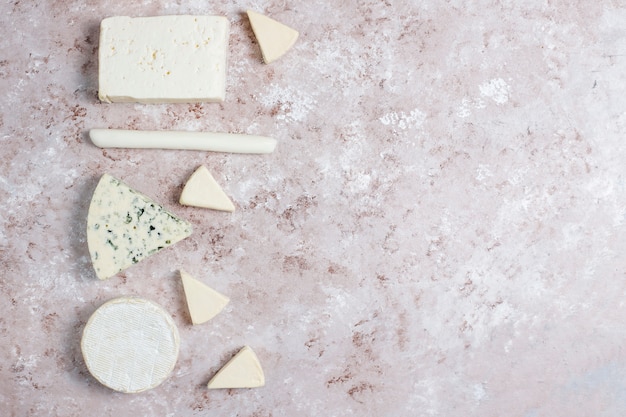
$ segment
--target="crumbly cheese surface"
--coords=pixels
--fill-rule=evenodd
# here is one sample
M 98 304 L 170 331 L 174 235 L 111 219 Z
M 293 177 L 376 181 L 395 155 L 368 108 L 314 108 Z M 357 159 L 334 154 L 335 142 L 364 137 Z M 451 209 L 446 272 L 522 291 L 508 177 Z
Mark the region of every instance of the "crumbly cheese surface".
M 121 181 L 105 173 L 95 189 L 89 209 L 87 221 L 87 240 L 93 266 L 99 279 L 106 279 L 151 255 L 189 236 L 192 231 L 190 223 L 176 216 L 146 196 L 136 191 Z
M 155 103 L 224 101 L 226 86 L 226 65 L 229 29 L 229 21 L 223 16 L 202 16 L 176 15 L 172 16 L 142 17 L 134 18 L 123 16 L 106 18 L 101 22 L 99 54 L 99 99 L 106 102 L 132 102 Z
M 155 387 L 164 381 L 174 368 L 178 357 L 180 341 L 178 331 L 170 315 L 159 306 L 147 300 L 134 297 L 123 297 L 109 301 L 97 309 L 86 324 L 81 342 L 81 349 L 87 367 L 92 375 L 105 386 L 120 392 L 133 393 L 144 391 Z

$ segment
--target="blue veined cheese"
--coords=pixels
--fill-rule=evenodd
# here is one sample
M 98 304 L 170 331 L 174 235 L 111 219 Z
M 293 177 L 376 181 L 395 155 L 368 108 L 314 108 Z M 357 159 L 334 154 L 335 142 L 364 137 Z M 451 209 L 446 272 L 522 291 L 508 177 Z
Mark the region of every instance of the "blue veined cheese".
M 134 190 L 124 183 L 108 174 L 104 174 L 97 185 L 92 198 L 87 219 L 87 238 L 90 255 L 98 279 L 106 279 L 164 248 L 169 246 L 189 236 L 192 231 L 191 224 L 173 214 L 146 196 Z
M 101 21 L 99 51 L 99 99 L 105 102 L 182 103 L 203 102 L 220 102 L 224 100 L 226 87 L 226 66 L 229 30 L 229 21 L 223 16 L 211 16 L 171 15 L 173 16 L 140 17 L 134 18 L 123 16 L 110 17 Z

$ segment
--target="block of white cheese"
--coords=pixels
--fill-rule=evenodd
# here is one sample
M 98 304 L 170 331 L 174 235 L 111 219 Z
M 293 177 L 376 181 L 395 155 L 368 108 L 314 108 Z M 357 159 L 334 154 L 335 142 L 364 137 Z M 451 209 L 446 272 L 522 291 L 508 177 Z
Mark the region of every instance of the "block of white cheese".
M 110 17 L 101 21 L 99 49 L 99 99 L 106 102 L 172 103 L 219 102 L 224 100 L 226 87 L 226 66 L 229 30 L 229 21 L 223 16 L 210 16 L 174 15 L 170 16 L 142 17 L 133 18 L 125 16 Z
M 218 292 L 201 282 L 197 280 L 181 269 L 180 273 L 182 281 L 187 304 L 193 325 L 205 323 L 220 313 L 229 302 L 229 298 Z
M 252 28 L 261 50 L 264 61 L 267 65 L 276 60 L 286 53 L 295 43 L 300 34 L 294 29 L 266 16 L 248 9 L 247 12 Z
M 191 176 L 187 181 L 181 194 L 179 202 L 183 205 L 199 207 L 231 212 L 235 210 L 233 203 L 218 184 L 205 166 L 200 166 Z
M 114 390 L 127 393 L 137 393 L 156 387 L 168 377 L 177 362 L 180 343 L 178 331 L 170 315 L 162 308 L 153 302 L 137 297 L 120 297 L 105 303 L 94 312 L 85 326 L 81 342 L 81 350 L 88 370 L 100 383 Z
M 245 346 L 228 362 L 223 366 L 213 378 L 208 382 L 208 389 L 229 388 L 250 388 L 265 386 L 265 380 L 263 371 L 259 361 L 253 350 L 249 347 Z
M 94 192 L 90 205 L 87 218 L 87 242 L 93 266 L 99 279 L 106 279 L 164 248 L 169 246 L 189 236 L 192 231 L 191 224 L 175 215 L 148 197 L 136 191 L 112 176 L 103 174 Z

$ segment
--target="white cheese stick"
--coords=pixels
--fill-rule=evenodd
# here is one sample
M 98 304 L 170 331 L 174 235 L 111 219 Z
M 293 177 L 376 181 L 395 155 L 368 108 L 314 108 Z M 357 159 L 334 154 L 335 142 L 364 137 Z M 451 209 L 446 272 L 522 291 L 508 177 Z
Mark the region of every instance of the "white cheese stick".
M 220 152 L 258 154 L 272 153 L 275 149 L 277 142 L 274 138 L 253 135 L 222 133 L 175 131 L 149 131 L 114 129 L 91 129 L 89 133 L 90 138 L 95 145 L 101 148 L 129 148 L 162 149 L 196 150 Z

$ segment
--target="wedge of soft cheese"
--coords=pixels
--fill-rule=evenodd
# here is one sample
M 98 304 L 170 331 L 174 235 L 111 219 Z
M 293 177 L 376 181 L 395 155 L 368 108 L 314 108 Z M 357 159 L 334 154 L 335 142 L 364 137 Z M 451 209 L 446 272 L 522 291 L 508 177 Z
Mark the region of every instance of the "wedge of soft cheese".
M 180 343 L 178 331 L 170 315 L 162 308 L 153 302 L 137 297 L 120 297 L 105 303 L 94 312 L 85 326 L 81 342 L 81 350 L 88 370 L 102 384 L 114 390 L 127 393 L 137 393 L 156 387 L 166 379 L 173 369 L 177 361 Z
M 229 388 L 251 388 L 260 387 L 265 385 L 265 380 L 263 371 L 259 361 L 253 350 L 249 347 L 245 346 L 228 362 L 223 366 L 213 378 L 208 382 L 208 389 Z
M 187 181 L 184 187 L 179 200 L 180 204 L 223 211 L 233 212 L 235 207 L 229 198 L 218 184 L 205 166 L 200 166 L 191 176 Z
M 229 22 L 225 17 L 213 16 L 172 15 L 174 16 L 140 17 L 134 18 L 123 16 L 106 18 L 101 22 L 99 50 L 99 99 L 106 102 L 172 103 L 219 102 L 224 101 L 226 86 L 226 66 L 229 30 Z
M 205 323 L 220 313 L 229 302 L 229 298 L 214 290 L 208 286 L 194 278 L 181 269 L 180 273 L 188 308 L 193 325 Z
M 264 61 L 267 65 L 276 60 L 286 53 L 295 43 L 299 35 L 296 30 L 264 15 L 248 9 L 247 12 L 252 28 L 261 50 Z
M 99 279 L 106 279 L 164 248 L 169 246 L 189 236 L 192 231 L 191 224 L 168 211 L 148 197 L 134 190 L 119 180 L 105 173 L 101 178 L 94 192 L 89 208 L 87 220 L 87 242 L 93 266 Z

